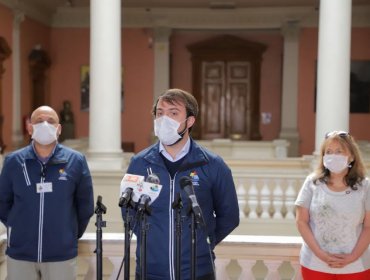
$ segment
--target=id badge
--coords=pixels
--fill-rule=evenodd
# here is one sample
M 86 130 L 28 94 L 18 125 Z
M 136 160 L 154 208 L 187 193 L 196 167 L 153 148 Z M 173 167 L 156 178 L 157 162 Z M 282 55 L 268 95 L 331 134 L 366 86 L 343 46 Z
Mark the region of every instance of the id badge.
M 36 185 L 36 189 L 37 193 L 46 193 L 51 192 L 53 191 L 52 187 L 52 183 L 50 182 L 44 182 L 42 183 L 37 183 Z

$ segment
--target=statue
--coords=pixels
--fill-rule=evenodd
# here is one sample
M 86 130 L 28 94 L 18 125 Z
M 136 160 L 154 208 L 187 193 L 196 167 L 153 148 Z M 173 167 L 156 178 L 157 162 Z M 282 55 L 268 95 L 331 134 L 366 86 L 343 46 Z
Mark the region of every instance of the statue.
M 61 142 L 67 139 L 71 139 L 75 138 L 74 127 L 74 118 L 73 113 L 71 109 L 71 102 L 67 100 L 63 102 L 63 108 L 61 112 L 60 113 L 60 118 L 61 118 L 60 122 L 62 126 L 62 131 L 60 136 L 59 137 L 59 141 Z

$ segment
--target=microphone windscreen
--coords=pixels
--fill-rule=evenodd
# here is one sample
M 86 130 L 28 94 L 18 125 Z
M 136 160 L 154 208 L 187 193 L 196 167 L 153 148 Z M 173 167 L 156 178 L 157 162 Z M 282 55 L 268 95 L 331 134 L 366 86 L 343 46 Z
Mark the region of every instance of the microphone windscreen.
M 146 181 L 150 183 L 156 184 L 160 184 L 160 180 L 158 176 L 156 174 L 152 173 L 153 174 L 149 174 Z
M 181 178 L 180 179 L 180 185 L 181 189 L 185 191 L 189 196 L 194 194 L 194 190 L 191 178 L 187 177 L 189 176 L 185 176 Z
M 190 185 L 192 185 L 192 183 L 191 179 L 187 176 L 182 176 L 184 177 L 180 178 L 180 186 L 183 190 L 185 187 L 185 186 Z

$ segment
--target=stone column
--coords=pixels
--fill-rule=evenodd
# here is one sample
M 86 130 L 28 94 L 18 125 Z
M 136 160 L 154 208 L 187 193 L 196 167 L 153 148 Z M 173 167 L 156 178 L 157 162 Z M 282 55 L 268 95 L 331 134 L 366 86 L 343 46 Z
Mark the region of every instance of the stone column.
M 351 34 L 351 16 L 352 4 L 351 0 L 320 0 L 319 27 L 318 62 L 316 110 L 315 153 L 318 153 L 324 136 L 328 131 L 337 130 L 343 130 L 348 131 L 349 127 L 349 109 L 350 87 L 350 56 Z
M 13 50 L 12 60 L 13 64 L 13 92 L 12 117 L 13 121 L 12 132 L 12 140 L 13 148 L 16 149 L 23 146 L 23 119 L 21 107 L 22 107 L 22 103 L 21 92 L 22 92 L 21 85 L 21 71 L 20 46 L 21 42 L 20 35 L 20 30 L 21 24 L 25 19 L 24 13 L 19 10 L 14 10 L 13 27 L 12 34 L 13 32 L 13 44 L 12 42 Z
M 282 112 L 281 129 L 279 138 L 288 140 L 290 144 L 288 151 L 288 156 L 299 156 L 299 140 L 297 116 L 298 86 L 298 71 L 299 49 L 299 25 L 298 21 L 291 21 L 285 23 L 282 28 L 282 33 L 284 37 L 283 71 L 282 96 Z
M 170 55 L 169 50 L 169 38 L 171 33 L 171 29 L 166 27 L 155 27 L 154 30 L 154 93 L 153 97 L 155 101 L 159 95 L 169 88 L 170 84 L 170 70 L 169 59 Z
M 90 168 L 100 170 L 121 170 L 124 164 L 121 146 L 121 81 L 122 77 L 121 52 L 121 0 L 91 0 L 90 11 L 91 18 L 90 33 L 90 91 L 89 138 L 88 159 Z

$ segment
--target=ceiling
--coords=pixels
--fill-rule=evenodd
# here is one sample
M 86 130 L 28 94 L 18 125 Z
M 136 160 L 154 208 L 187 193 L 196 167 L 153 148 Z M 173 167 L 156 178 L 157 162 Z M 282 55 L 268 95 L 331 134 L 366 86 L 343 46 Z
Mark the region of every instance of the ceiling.
M 298 6 L 318 7 L 320 0 L 121 0 L 123 7 L 138 8 L 216 8 L 239 8 L 272 7 L 289 7 L 293 6 L 300 7 Z M 90 0 L 11 0 L 14 1 L 26 1 L 28 5 L 30 4 L 42 10 L 46 10 L 51 13 L 55 12 L 58 8 L 67 7 L 88 7 L 90 4 Z M 352 0 L 354 5 L 370 5 L 370 0 Z
M 215 28 L 217 25 L 225 27 L 226 19 L 222 22 L 220 17 L 226 17 L 228 22 L 232 21 L 236 27 L 244 26 L 252 19 L 257 23 L 263 21 L 266 28 L 269 26 L 268 21 L 272 21 L 271 16 L 278 16 L 286 18 L 298 18 L 289 14 L 286 14 L 286 10 L 296 11 L 299 19 L 307 20 L 307 13 L 319 10 L 320 0 L 120 0 L 123 7 L 123 11 L 127 11 L 125 18 L 127 27 L 130 21 L 132 26 L 146 26 L 154 24 L 152 19 L 173 21 L 173 26 L 180 26 L 190 28 L 203 23 L 205 8 L 213 17 L 213 21 L 208 18 L 208 28 Z M 61 27 L 74 26 L 89 26 L 89 8 L 91 1 L 103 1 L 109 5 L 108 0 L 0 0 L 1 3 L 7 6 L 17 13 L 19 12 L 48 25 Z M 369 25 L 370 0 L 352 0 L 353 6 L 359 6 L 356 13 L 356 20 Z M 192 24 L 194 15 L 198 21 Z M 174 8 L 173 12 L 169 12 L 168 8 Z M 147 11 L 155 11 L 149 15 Z M 265 13 L 269 11 L 273 12 L 269 15 Z M 275 23 L 279 20 L 275 18 Z M 316 22 L 315 18 L 312 22 Z

